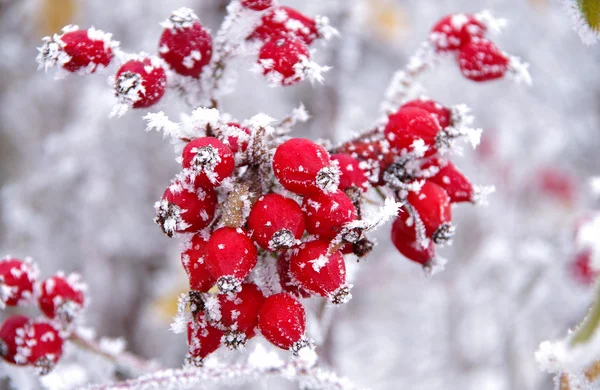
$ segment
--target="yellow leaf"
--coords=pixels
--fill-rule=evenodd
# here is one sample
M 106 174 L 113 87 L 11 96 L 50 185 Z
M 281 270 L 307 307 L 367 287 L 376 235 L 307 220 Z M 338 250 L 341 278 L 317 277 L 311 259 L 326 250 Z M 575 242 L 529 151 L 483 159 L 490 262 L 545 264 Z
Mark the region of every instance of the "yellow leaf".
M 600 31 L 600 1 L 596 0 L 578 0 L 579 7 L 586 21 L 592 30 L 596 31 Z

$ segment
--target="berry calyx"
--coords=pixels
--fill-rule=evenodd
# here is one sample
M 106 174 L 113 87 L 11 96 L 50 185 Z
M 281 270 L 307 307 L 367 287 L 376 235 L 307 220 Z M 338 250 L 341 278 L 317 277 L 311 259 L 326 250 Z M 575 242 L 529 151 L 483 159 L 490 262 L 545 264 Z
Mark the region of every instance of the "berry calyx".
M 162 34 L 159 43 L 159 55 L 175 72 L 181 75 L 197 78 L 199 77 L 204 67 L 209 63 L 212 56 L 212 38 L 209 32 L 199 23 L 198 18 L 192 10 L 188 8 L 181 8 L 173 12 L 173 13 L 162 25 L 165 29 Z
M 285 350 L 290 350 L 296 344 L 301 342 L 306 330 L 306 317 L 304 308 L 300 302 L 290 295 L 286 293 L 280 293 L 268 297 L 264 302 L 260 310 L 259 317 L 259 328 L 263 336 L 271 343 L 276 346 Z
M 488 40 L 476 38 L 462 47 L 459 54 L 458 61 L 462 74 L 467 78 L 477 82 L 481 82 L 488 81 L 504 77 L 509 68 L 510 60 L 494 43 Z
M 273 4 L 273 0 L 242 0 L 241 3 L 243 7 L 251 10 L 258 11 L 262 11 L 266 9 L 271 7 Z
M 433 241 L 425 238 L 422 242 L 417 233 L 416 220 L 410 215 L 406 209 L 401 208 L 400 214 L 393 224 L 391 231 L 391 239 L 393 244 L 400 253 L 410 260 L 425 266 L 435 258 L 435 249 Z
M 346 303 L 351 297 L 349 286 L 345 284 L 346 280 L 346 270 L 343 256 L 338 249 L 330 253 L 329 242 L 315 240 L 304 244 L 290 256 L 290 272 L 293 278 L 298 281 L 301 287 L 314 294 L 326 297 L 334 304 L 339 304 Z
M 189 278 L 190 290 L 200 292 L 207 292 L 216 282 L 216 281 L 209 272 L 205 260 L 206 252 L 205 252 L 207 242 L 201 234 L 195 234 L 192 238 L 189 244 L 189 248 L 181 254 L 181 258 L 182 264 Z
M 433 100 L 425 98 L 419 98 L 406 103 L 401 107 L 413 107 L 422 109 L 430 113 L 438 122 L 441 128 L 443 129 L 451 125 L 451 118 L 452 114 L 450 109 L 439 103 Z
M 258 63 L 263 68 L 263 74 L 268 77 L 273 84 L 280 84 L 286 86 L 293 85 L 303 80 L 302 63 L 310 58 L 310 53 L 305 43 L 301 40 L 293 36 L 286 36 L 284 37 L 275 37 L 265 42 L 259 52 Z
M 297 240 L 301 238 L 305 230 L 305 220 L 303 211 L 296 201 L 278 194 L 270 193 L 259 198 L 257 202 L 253 205 L 248 218 L 248 227 L 252 234 L 252 238 L 264 249 L 272 251 L 278 251 L 288 249 L 295 245 Z
M 37 268 L 29 262 L 13 258 L 8 257 L 0 260 L 0 306 L 15 306 L 19 304 L 24 303 L 31 299 L 33 292 L 33 286 L 36 280 L 38 273 Z
M 345 190 L 351 187 L 356 187 L 363 191 L 367 191 L 369 182 L 365 172 L 361 167 L 359 160 L 346 153 L 339 153 L 331 155 L 331 161 L 337 161 L 341 173 L 340 178 L 339 189 Z
M 182 185 L 180 181 L 176 181 L 166 189 L 161 200 L 155 204 L 155 208 L 157 216 L 154 220 L 161 228 L 166 235 L 171 237 L 176 233 L 187 233 L 196 232 L 208 226 L 211 222 L 214 216 L 217 204 L 217 195 L 213 188 L 199 188 L 190 190 Z
M 417 142 L 422 142 L 427 149 L 424 154 L 425 157 L 435 154 L 437 150 L 438 138 L 441 128 L 437 120 L 432 117 L 429 112 L 420 108 L 412 107 L 403 107 L 395 113 L 389 116 L 389 121 L 384 130 L 386 139 L 390 142 L 391 145 L 399 150 L 405 150 L 409 152 L 416 152 Z
M 278 147 L 273 158 L 273 167 L 274 173 L 281 185 L 288 190 L 302 195 L 306 195 L 323 191 L 335 191 L 339 183 L 339 168 L 331 163 L 329 155 L 325 149 L 319 145 L 307 139 L 298 138 L 294 138 L 285 142 Z
M 63 352 L 63 347 L 64 341 L 57 330 L 51 324 L 44 322 L 36 322 L 27 326 L 26 325 L 23 345 L 19 345 L 19 352 L 26 356 L 28 364 L 34 366 L 38 371 L 40 375 L 45 375 L 52 371 L 62 356 Z
M 255 39 L 265 41 L 269 39 L 275 39 L 286 36 L 295 36 L 302 40 L 306 45 L 310 45 L 318 36 L 318 31 L 316 22 L 312 19 L 292 8 L 283 6 L 279 6 L 268 10 L 262 17 L 259 25 L 250 36 L 249 39 Z
M 182 167 L 193 170 L 189 178 L 196 186 L 209 187 L 217 186 L 224 179 L 232 175 L 235 168 L 235 163 L 231 149 L 217 138 L 211 137 L 201 137 L 193 140 L 186 145 L 183 151 L 182 158 Z
M 317 235 L 323 240 L 331 240 L 341 231 L 346 223 L 353 221 L 357 219 L 357 214 L 356 209 L 352 201 L 343 191 L 339 190 L 333 192 L 313 194 L 304 198 L 303 205 L 306 215 L 306 228 L 309 233 Z
M 282 290 L 295 296 L 301 298 L 306 298 L 310 297 L 310 293 L 305 290 L 300 286 L 298 282 L 293 279 L 290 273 L 290 263 L 289 258 L 292 252 L 288 252 L 283 254 L 278 258 L 277 263 L 277 270 Z
M 64 323 L 69 323 L 74 320 L 84 307 L 85 299 L 85 286 L 80 281 L 79 275 L 73 274 L 66 276 L 59 272 L 57 275 L 50 277 L 42 282 L 40 289 L 40 295 L 38 299 L 39 308 L 50 319 L 58 318 Z
M 5 319 L 0 328 L 0 354 L 5 361 L 12 364 L 25 364 L 26 362 L 25 358 L 21 355 L 17 360 L 18 347 L 17 342 L 17 338 L 22 339 L 25 332 L 25 328 L 29 325 L 29 318 L 23 315 L 12 315 Z
M 422 221 L 427 237 L 432 238 L 435 243 L 440 244 L 449 241 L 452 237 L 454 232 L 454 228 L 451 224 L 452 217 L 451 210 L 451 202 L 450 198 L 444 189 L 438 185 L 430 181 L 426 181 L 421 188 L 419 192 L 409 192 L 407 199 L 416 214 L 415 216 Z
M 482 38 L 487 29 L 486 25 L 480 21 L 473 15 L 459 13 L 447 16 L 441 19 L 433 28 L 430 35 L 430 40 L 439 51 L 447 51 L 456 50 L 468 43 L 474 38 Z
M 241 284 L 246 277 L 257 263 L 257 250 L 253 242 L 243 230 L 239 228 L 223 227 L 213 232 L 207 243 L 205 261 L 208 269 L 213 278 L 217 280 L 217 285 L 222 292 L 235 292 L 240 290 Z
M 115 94 L 119 103 L 134 108 L 143 108 L 151 106 L 155 104 L 161 99 L 165 92 L 166 88 L 166 75 L 164 70 L 157 59 L 143 58 L 136 60 L 130 60 L 124 63 L 116 73 L 114 86 Z
M 195 321 L 191 320 L 188 324 L 188 334 L 187 338 L 188 342 L 188 351 L 187 362 L 192 365 L 198 367 L 202 366 L 204 358 L 218 349 L 221 344 L 221 340 L 223 336 L 223 331 L 211 325 L 206 319 L 204 313 L 197 316 Z

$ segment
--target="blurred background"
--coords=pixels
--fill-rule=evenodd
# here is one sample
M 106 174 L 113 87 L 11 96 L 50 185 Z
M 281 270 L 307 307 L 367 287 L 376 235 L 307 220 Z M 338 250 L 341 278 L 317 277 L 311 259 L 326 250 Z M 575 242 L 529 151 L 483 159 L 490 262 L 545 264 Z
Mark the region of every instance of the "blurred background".
M 487 10 L 510 21 L 507 30 L 494 40 L 502 49 L 531 63 L 532 88 L 505 81 L 477 84 L 464 79 L 453 61 L 444 62 L 421 80 L 429 96 L 447 105 L 466 103 L 474 110 L 477 126 L 485 129 L 482 144 L 477 151 L 466 150 L 455 162 L 476 183 L 497 186 L 486 207 L 458 206 L 454 212 L 457 229 L 454 244 L 441 252 L 450 261 L 445 272 L 426 279 L 421 269 L 398 254 L 389 240 L 389 224 L 376 233 L 380 245 L 368 259 L 352 266 L 354 289 L 352 302 L 331 312 L 332 323 L 326 343 L 320 347 L 324 364 L 361 385 L 376 389 L 422 389 L 501 390 L 553 388 L 552 378 L 538 370 L 533 355 L 541 341 L 561 337 L 582 318 L 594 292 L 574 266 L 573 236 L 576 222 L 598 207 L 588 189 L 588 177 L 600 174 L 600 79 L 598 46 L 583 46 L 560 0 L 324 0 L 280 1 L 310 15 L 328 15 L 343 37 L 319 48 L 318 62 L 334 66 L 323 85 L 270 89 L 262 78 L 250 73 L 251 60 L 238 61 L 238 90 L 224 99 L 223 107 L 240 121 L 260 112 L 280 119 L 302 101 L 313 118 L 295 129 L 299 136 L 345 140 L 377 119 L 379 104 L 394 71 L 403 67 L 437 20 L 448 13 Z M 202 23 L 216 32 L 228 3 L 223 0 L 1 0 L 0 9 L 0 254 L 35 258 L 45 277 L 58 270 L 81 272 L 92 297 L 86 321 L 100 336 L 124 338 L 130 351 L 169 367 L 180 367 L 185 353 L 185 337 L 168 332 L 178 295 L 188 289 L 175 240 L 169 240 L 153 223 L 154 203 L 178 168 L 171 145 L 158 133 L 144 133 L 143 111 L 130 111 L 121 119 L 107 118 L 114 101 L 106 72 L 85 77 L 73 75 L 58 81 L 36 69 L 34 58 L 41 38 L 71 23 L 112 32 L 125 51 L 154 53 L 162 30 L 158 23 L 181 5 L 194 9 Z M 174 118 L 192 111 L 171 92 L 152 111 L 162 110 Z M 23 378 L 18 388 L 38 388 L 37 380 Z M 79 382 L 108 380 L 95 372 Z M 263 383 L 256 388 L 284 388 L 279 383 Z M 246 357 L 223 353 L 222 359 L 242 360 Z

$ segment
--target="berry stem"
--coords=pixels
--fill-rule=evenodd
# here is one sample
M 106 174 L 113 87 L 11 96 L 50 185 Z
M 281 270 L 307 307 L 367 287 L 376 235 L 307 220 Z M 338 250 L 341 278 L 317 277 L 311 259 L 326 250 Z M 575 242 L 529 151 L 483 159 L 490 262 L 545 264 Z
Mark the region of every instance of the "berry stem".
M 574 332 L 570 343 L 572 347 L 589 342 L 590 340 L 597 330 L 600 324 L 600 283 L 597 283 L 596 288 L 596 293 L 592 304 L 586 316 L 582 322 Z

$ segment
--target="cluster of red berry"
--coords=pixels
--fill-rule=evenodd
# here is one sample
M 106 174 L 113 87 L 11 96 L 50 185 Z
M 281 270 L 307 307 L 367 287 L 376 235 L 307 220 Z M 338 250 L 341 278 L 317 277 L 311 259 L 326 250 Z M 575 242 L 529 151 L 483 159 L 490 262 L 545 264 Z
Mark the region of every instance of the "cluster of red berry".
M 37 282 L 38 272 L 37 266 L 29 260 L 24 261 L 8 257 L 0 260 L 0 288 L 1 292 L 0 301 L 7 306 L 24 306 L 33 304 L 35 300 L 40 311 L 44 314 L 45 318 L 33 319 L 23 315 L 11 315 L 0 325 L 0 354 L 6 362 L 18 365 L 28 365 L 37 368 L 40 374 L 45 374 L 51 371 L 62 356 L 64 342 L 69 336 L 72 331 L 72 325 L 85 306 L 85 285 L 80 283 L 78 275 L 73 274 L 66 276 L 60 272 L 53 276 L 41 282 Z

